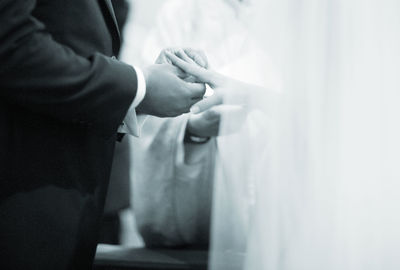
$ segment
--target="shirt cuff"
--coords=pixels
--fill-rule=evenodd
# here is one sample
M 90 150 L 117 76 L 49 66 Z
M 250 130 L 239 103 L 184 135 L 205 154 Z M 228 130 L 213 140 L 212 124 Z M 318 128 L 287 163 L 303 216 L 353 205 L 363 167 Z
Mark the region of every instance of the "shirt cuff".
M 175 164 L 177 171 L 181 170 L 185 170 L 185 168 L 189 168 L 195 170 L 195 168 L 201 168 L 208 154 L 209 148 L 209 143 L 195 144 L 189 144 L 184 141 L 187 125 L 188 117 L 187 115 L 186 121 L 182 124 L 180 129 L 177 135 L 176 144 L 177 145 L 176 152 L 176 157 Z
M 129 108 L 124 120 L 122 124 L 117 131 L 120 133 L 125 133 L 136 137 L 140 136 L 141 127 L 142 127 L 147 117 L 148 116 L 141 116 L 137 117 L 135 109 L 141 102 L 144 98 L 146 93 L 146 84 L 144 76 L 140 68 L 134 67 L 137 77 L 137 88 L 136 95 L 130 107 Z
M 137 92 L 135 97 L 132 103 L 131 107 L 135 108 L 141 103 L 145 96 L 146 92 L 146 83 L 144 75 L 141 69 L 137 67 L 134 66 L 135 72 L 136 70 L 137 80 Z

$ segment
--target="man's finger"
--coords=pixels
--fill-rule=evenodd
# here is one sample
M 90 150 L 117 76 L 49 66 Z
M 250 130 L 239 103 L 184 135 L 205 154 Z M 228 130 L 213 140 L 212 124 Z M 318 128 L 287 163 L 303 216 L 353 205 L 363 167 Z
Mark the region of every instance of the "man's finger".
M 201 83 L 185 83 L 186 87 L 190 90 L 192 94 L 192 98 L 196 97 L 203 97 L 206 91 L 206 88 L 205 84 Z
M 194 96 L 196 97 L 192 97 L 191 100 L 195 102 L 192 104 L 194 104 L 202 100 L 203 98 L 203 96 Z
M 212 96 L 202 100 L 197 103 L 193 105 L 190 111 L 195 114 L 197 114 L 207 110 L 213 107 L 214 106 L 222 104 L 223 101 L 221 96 L 216 94 L 212 95 Z

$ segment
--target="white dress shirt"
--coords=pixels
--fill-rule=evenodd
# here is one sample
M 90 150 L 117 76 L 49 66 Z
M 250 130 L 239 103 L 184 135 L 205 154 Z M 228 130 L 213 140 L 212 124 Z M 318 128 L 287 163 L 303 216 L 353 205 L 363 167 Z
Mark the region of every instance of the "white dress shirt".
M 140 130 L 147 116 L 143 115 L 136 115 L 136 107 L 141 103 L 145 96 L 146 92 L 146 83 L 145 78 L 141 69 L 134 66 L 135 71 L 137 75 L 137 92 L 135 97 L 127 113 L 122 125 L 119 127 L 118 132 L 120 133 L 124 133 L 132 135 L 138 137 L 140 136 Z

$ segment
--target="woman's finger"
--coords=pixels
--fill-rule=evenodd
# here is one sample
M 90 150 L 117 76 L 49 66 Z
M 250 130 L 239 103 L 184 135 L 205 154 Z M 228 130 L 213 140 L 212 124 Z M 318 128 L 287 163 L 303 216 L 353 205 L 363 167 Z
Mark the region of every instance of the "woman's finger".
M 165 65 L 169 68 L 172 73 L 176 74 L 179 78 L 183 79 L 187 77 L 187 74 L 179 68 L 173 65 L 167 64 L 163 64 Z
M 191 75 L 188 76 L 187 74 L 186 76 L 183 80 L 186 82 L 194 83 L 197 82 L 197 78 Z
M 174 54 L 176 55 L 180 58 L 186 62 L 194 65 L 199 65 L 194 61 L 195 60 L 191 58 L 182 50 L 184 49 L 179 49 L 177 53 Z
M 180 68 L 181 69 L 188 74 L 192 75 L 199 79 L 201 81 L 207 83 L 214 86 L 214 82 L 211 80 L 213 79 L 210 71 L 204 69 L 194 64 L 191 64 L 186 62 L 175 55 L 172 54 L 168 52 L 166 52 L 167 57 L 169 58 L 173 65 Z
M 197 114 L 207 110 L 213 107 L 214 106 L 222 104 L 223 102 L 222 96 L 218 95 L 219 94 L 215 94 L 210 97 L 204 99 L 193 105 L 190 111 L 195 114 Z
M 208 69 L 208 65 L 209 66 L 207 57 L 204 52 L 200 50 L 196 50 L 189 48 L 184 48 L 183 50 L 187 56 L 194 60 L 197 64 L 204 68 Z
M 193 53 L 191 49 L 178 49 L 174 54 L 186 62 L 191 64 L 194 65 L 200 66 L 204 68 L 205 68 L 206 64 L 207 66 L 206 57 L 204 61 L 202 58 L 204 56 L 200 56 L 199 53 L 194 52 Z M 185 81 L 192 82 L 197 82 L 196 77 L 190 75 L 185 78 Z M 188 53 L 189 51 L 192 52 L 190 55 Z

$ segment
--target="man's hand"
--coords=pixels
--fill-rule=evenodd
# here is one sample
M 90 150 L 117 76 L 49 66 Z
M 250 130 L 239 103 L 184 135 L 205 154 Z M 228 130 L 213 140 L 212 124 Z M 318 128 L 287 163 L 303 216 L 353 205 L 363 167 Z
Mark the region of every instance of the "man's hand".
M 189 118 L 188 123 L 186 128 L 190 133 L 200 137 L 213 137 L 221 135 L 225 135 L 237 132 L 243 125 L 247 116 L 247 111 L 240 106 L 226 105 L 219 105 L 211 108 L 203 112 L 196 114 L 191 114 Z M 220 134 L 220 127 L 221 117 L 228 116 L 235 119 L 229 127 L 224 127 L 224 134 Z
M 168 64 L 156 64 L 148 67 L 143 70 L 146 82 L 146 96 L 137 108 L 138 112 L 161 117 L 172 117 L 180 115 L 189 111 L 191 106 L 203 98 L 206 88 L 203 83 L 195 83 L 187 82 L 179 78 L 177 74 L 182 73 L 175 67 Z
M 162 51 L 156 61 L 156 65 L 150 66 L 144 70 L 144 74 L 146 81 L 146 95 L 144 99 L 137 108 L 139 112 L 161 117 L 173 117 L 189 111 L 191 106 L 202 99 L 206 89 L 204 83 L 197 83 L 195 77 L 187 74 L 178 68 L 173 66 L 171 61 L 167 56 L 167 52 L 175 55 L 191 64 L 204 68 L 208 68 L 208 61 L 206 55 L 201 51 L 188 48 L 169 48 Z
M 192 134 L 201 137 L 211 137 L 218 136 L 219 132 L 219 128 L 221 116 L 219 111 L 216 106 L 204 112 L 197 114 L 191 114 L 188 121 L 186 129 Z

